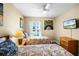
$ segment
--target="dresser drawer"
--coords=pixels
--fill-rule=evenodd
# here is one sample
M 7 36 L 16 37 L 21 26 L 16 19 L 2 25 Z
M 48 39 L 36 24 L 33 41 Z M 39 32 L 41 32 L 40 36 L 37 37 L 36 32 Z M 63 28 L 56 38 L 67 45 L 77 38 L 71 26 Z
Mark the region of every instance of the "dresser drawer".
M 60 45 L 67 50 L 68 50 L 68 46 L 65 45 L 61 43 Z
M 68 37 L 61 37 L 60 40 L 60 45 L 68 51 L 74 55 L 78 55 L 78 40 L 73 39 Z
M 68 46 L 68 41 L 62 40 L 61 38 L 60 43 L 62 45 Z

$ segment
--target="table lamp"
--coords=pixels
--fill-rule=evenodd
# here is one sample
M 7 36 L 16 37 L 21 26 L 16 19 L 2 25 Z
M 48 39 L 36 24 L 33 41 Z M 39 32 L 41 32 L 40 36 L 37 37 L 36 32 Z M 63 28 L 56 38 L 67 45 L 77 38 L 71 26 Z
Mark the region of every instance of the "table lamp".
M 22 40 L 24 37 L 25 36 L 22 31 L 17 31 L 15 35 L 16 38 L 18 38 L 18 43 L 21 44 L 22 44 Z

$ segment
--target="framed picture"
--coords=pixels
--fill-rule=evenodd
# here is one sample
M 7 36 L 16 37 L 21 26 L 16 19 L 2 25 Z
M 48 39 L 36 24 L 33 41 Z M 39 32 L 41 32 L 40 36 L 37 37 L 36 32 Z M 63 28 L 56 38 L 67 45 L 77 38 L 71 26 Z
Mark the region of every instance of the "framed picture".
M 44 23 L 44 30 L 53 30 L 53 20 L 45 20 Z
M 20 18 L 20 28 L 24 29 L 23 28 L 23 18 Z
M 0 26 L 3 26 L 3 5 L 4 4 L 0 3 Z

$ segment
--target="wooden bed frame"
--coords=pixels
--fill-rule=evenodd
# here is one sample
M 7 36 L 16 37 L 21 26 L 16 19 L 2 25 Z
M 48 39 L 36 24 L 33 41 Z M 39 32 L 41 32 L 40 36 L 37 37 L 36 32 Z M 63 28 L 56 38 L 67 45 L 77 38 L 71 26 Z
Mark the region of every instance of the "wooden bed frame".
M 28 45 L 32 45 L 41 44 L 51 44 L 51 40 L 49 39 L 30 39 L 27 43 Z

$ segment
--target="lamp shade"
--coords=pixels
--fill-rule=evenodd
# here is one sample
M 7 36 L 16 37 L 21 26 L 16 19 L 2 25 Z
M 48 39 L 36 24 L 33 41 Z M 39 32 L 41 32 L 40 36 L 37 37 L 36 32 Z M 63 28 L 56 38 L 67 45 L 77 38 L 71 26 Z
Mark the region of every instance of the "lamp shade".
M 17 31 L 15 35 L 16 38 L 20 38 L 24 37 L 24 35 L 22 31 Z

